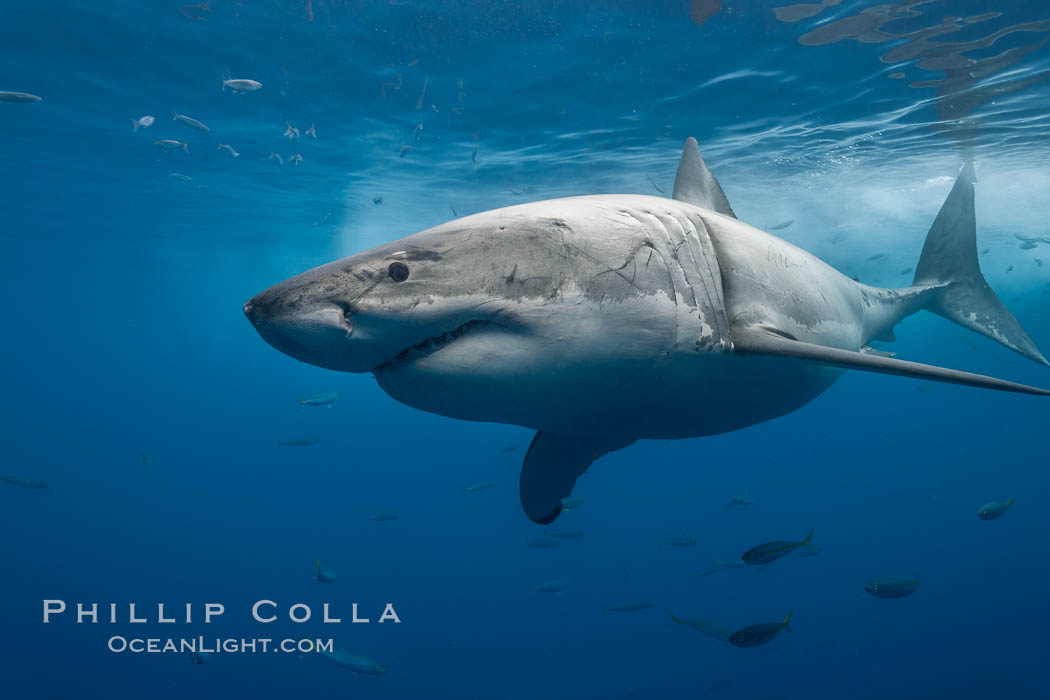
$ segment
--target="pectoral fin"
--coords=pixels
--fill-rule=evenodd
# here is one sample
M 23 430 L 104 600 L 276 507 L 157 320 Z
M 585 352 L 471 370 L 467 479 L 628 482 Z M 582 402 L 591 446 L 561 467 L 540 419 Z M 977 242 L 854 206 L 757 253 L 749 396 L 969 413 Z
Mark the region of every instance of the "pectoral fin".
M 520 476 L 520 498 L 525 513 L 533 521 L 540 524 L 548 524 L 554 521 L 562 510 L 562 499 L 570 495 L 577 480 L 587 469 L 591 463 L 603 455 L 631 444 L 634 440 L 614 436 L 570 435 L 540 431 L 535 436 L 525 457 Z
M 734 352 L 742 354 L 788 357 L 810 362 L 849 369 L 859 370 L 1004 391 L 1037 395 L 1050 395 L 1050 391 L 1000 379 L 951 369 L 813 344 L 787 338 L 772 330 L 757 326 L 742 329 L 732 328 Z

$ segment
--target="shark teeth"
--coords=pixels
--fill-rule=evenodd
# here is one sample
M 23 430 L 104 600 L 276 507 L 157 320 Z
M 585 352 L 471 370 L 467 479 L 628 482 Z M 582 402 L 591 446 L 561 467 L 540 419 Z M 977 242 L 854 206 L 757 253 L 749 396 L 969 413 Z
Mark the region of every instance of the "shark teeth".
M 412 346 L 401 351 L 390 360 L 376 367 L 372 372 L 377 372 L 399 368 L 439 350 L 478 326 L 487 322 L 479 320 L 471 320 L 457 327 L 438 336 L 427 338 Z

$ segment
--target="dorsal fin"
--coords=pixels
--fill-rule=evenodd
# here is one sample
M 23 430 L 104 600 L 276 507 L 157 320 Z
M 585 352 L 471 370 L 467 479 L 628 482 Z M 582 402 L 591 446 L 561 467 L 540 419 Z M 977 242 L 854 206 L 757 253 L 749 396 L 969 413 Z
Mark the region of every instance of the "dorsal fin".
M 686 141 L 676 175 L 672 198 L 704 208 L 710 209 L 733 218 L 737 218 L 721 187 L 709 169 L 701 156 L 698 144 L 695 138 L 689 137 Z

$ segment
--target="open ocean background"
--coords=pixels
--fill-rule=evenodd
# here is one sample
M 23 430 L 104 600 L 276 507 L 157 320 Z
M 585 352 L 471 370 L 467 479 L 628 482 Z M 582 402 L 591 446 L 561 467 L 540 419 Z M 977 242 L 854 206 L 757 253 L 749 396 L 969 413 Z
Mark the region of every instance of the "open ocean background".
M 244 300 L 294 273 L 469 213 L 549 197 L 611 192 L 670 193 L 682 142 L 694 135 L 741 219 L 763 228 L 794 220 L 777 234 L 871 284 L 908 283 L 925 235 L 967 152 L 976 156 L 979 247 L 985 276 L 1037 342 L 1050 350 L 1050 244 L 1024 250 L 1018 237 L 1050 237 L 1050 6 L 1036 1 L 945 0 L 884 5 L 868 0 L 804 6 L 732 0 L 704 21 L 704 3 L 687 1 L 212 1 L 207 9 L 157 1 L 5 1 L 0 8 L 0 89 L 40 95 L 40 104 L 0 103 L 3 335 L 0 351 L 2 473 L 46 481 L 51 488 L 31 491 L 0 482 L 0 661 L 3 698 L 658 698 L 1050 698 L 1048 400 L 852 372 L 803 410 L 763 425 L 715 438 L 638 444 L 596 462 L 575 490 L 586 501 L 549 528 L 588 533 L 550 550 L 526 546 L 541 531 L 520 512 L 517 471 L 532 434 L 516 427 L 453 421 L 396 404 L 367 376 L 334 373 L 296 362 L 265 344 L 241 313 Z M 362 676 L 316 658 L 277 654 L 218 655 L 198 666 L 181 654 L 111 654 L 105 648 L 112 634 L 147 636 L 321 637 L 390 667 L 384 676 Z M 1050 387 L 1050 371 L 927 312 L 903 321 L 893 348 L 902 357 Z M 223 602 L 228 612 L 213 625 L 74 625 L 70 614 L 42 626 L 42 599 L 104 603 Z M 793 631 L 758 649 L 739 649 L 671 623 L 667 611 L 735 628 L 782 619 L 790 609 Z M 693 576 L 766 540 L 802 538 L 813 527 L 820 556 Z M 248 609 L 261 597 L 283 604 L 331 602 L 344 625 L 252 624 Z M 907 599 L 879 600 L 863 591 L 867 580 L 886 575 L 918 575 L 921 588 Z M 1010 496 L 1015 506 L 996 522 L 978 520 L 977 507 Z M 222 78 L 256 78 L 265 88 L 247 95 L 220 91 Z M 333 408 L 300 407 L 297 398 L 321 390 L 341 393 Z M 654 603 L 641 613 L 603 613 L 602 606 L 635 599 Z M 532 593 L 530 587 L 553 578 L 571 581 L 562 595 Z M 693 548 L 659 547 L 655 540 L 681 533 L 699 538 Z M 189 131 L 171 119 L 176 111 L 206 122 L 211 133 Z M 403 624 L 374 624 L 385 602 L 394 602 Z M 339 575 L 330 585 L 311 580 L 317 558 Z M 157 150 L 154 140 L 188 140 L 190 152 Z M 726 502 L 746 490 L 756 503 L 723 512 Z M 277 440 L 319 437 L 310 447 L 277 447 Z M 352 601 L 373 624 L 348 625 Z M 130 120 L 145 115 L 157 123 L 133 134 Z M 286 122 L 318 137 L 285 138 Z M 401 517 L 377 523 L 368 516 L 389 509 Z M 487 492 L 462 493 L 475 482 L 494 482 Z

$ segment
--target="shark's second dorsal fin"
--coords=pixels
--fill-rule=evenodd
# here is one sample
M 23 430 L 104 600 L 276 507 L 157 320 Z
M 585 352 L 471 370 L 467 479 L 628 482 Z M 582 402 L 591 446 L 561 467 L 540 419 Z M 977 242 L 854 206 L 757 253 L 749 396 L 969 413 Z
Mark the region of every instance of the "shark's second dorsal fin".
M 715 211 L 733 218 L 737 218 L 724 192 L 702 158 L 696 138 L 689 137 L 686 141 L 676 175 L 672 197 L 677 200 Z

